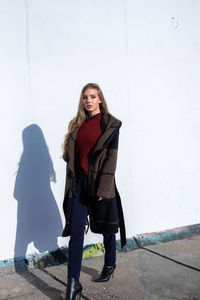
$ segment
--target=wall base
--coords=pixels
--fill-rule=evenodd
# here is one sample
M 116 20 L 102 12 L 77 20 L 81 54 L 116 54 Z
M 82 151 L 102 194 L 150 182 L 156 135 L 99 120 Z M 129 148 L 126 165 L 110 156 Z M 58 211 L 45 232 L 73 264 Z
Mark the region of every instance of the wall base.
M 172 241 L 173 240 L 185 238 L 190 236 L 194 234 L 200 234 L 200 224 L 195 224 L 193 225 L 179 227 L 159 232 L 150 233 L 146 233 L 137 235 L 132 238 L 127 239 L 127 244 L 121 250 L 120 240 L 117 240 L 117 252 L 124 252 L 140 248 L 149 245 Z M 67 264 L 68 250 L 66 246 L 51 252 L 46 252 L 39 254 L 35 254 L 29 255 L 12 259 L 4 260 L 0 261 L 0 268 L 7 268 L 12 270 L 12 272 L 14 267 L 16 272 L 21 271 L 35 267 L 43 268 L 48 266 L 57 265 L 62 263 Z M 84 247 L 83 254 L 83 259 L 89 259 L 95 257 L 100 256 L 104 254 L 104 247 L 103 243 L 89 245 Z

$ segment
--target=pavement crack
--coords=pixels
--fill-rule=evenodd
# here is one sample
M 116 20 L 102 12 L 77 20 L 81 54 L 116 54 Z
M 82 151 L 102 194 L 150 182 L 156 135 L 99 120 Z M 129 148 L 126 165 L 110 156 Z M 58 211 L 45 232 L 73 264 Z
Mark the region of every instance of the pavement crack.
M 40 268 L 39 267 L 40 271 L 42 271 L 52 278 L 66 287 L 67 287 L 67 286 L 66 282 L 63 281 L 54 275 L 44 268 Z M 86 297 L 82 292 L 81 297 L 82 298 L 86 300 L 91 300 L 87 297 Z
M 139 241 L 134 237 L 134 239 L 136 243 L 139 248 L 152 253 L 156 255 L 171 261 L 175 263 L 183 266 L 196 271 L 199 272 L 200 272 L 200 269 L 187 264 L 183 263 L 179 261 L 164 255 L 150 249 L 144 247 L 140 245 Z

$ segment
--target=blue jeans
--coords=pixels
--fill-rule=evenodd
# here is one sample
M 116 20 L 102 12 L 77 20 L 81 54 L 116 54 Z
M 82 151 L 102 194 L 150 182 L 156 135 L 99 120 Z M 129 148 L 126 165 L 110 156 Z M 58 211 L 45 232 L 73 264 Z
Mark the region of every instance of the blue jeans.
M 74 277 L 79 279 L 80 275 L 82 256 L 83 252 L 84 232 L 86 221 L 88 214 L 88 199 L 87 195 L 88 187 L 88 175 L 77 174 L 75 178 L 75 196 L 72 201 L 71 221 L 70 228 L 69 253 L 68 251 L 68 278 Z M 115 264 L 116 260 L 116 238 L 115 234 L 103 234 L 103 239 L 105 250 L 105 254 L 104 261 L 105 265 L 111 265 Z

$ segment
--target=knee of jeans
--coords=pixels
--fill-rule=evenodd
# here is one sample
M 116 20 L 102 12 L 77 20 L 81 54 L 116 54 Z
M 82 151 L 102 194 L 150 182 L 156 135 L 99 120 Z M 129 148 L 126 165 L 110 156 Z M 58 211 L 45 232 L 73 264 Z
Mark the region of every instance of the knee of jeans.
M 84 238 L 84 233 L 83 235 L 75 233 L 74 235 L 74 233 L 70 233 L 70 238 L 73 240 L 80 241 L 78 242 L 83 242 Z
M 84 228 L 79 228 L 81 227 L 77 228 L 73 228 L 73 225 L 70 229 L 70 236 L 72 236 L 76 238 L 83 239 L 84 237 Z

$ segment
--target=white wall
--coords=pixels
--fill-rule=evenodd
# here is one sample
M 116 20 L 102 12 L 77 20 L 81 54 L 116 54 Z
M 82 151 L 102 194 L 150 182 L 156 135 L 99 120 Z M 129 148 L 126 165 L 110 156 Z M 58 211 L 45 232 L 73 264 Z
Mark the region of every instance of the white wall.
M 146 232 L 158 231 L 179 226 L 199 223 L 200 210 L 199 201 L 200 157 L 200 92 L 199 88 L 200 68 L 200 1 L 180 0 L 157 1 L 129 0 L 78 0 L 74 1 L 36 0 L 0 0 L 0 48 L 1 146 L 0 158 L 1 172 L 0 218 L 1 260 L 20 255 L 48 251 L 67 244 L 68 238 L 60 237 L 64 223 L 64 217 L 62 209 L 65 175 L 65 163 L 61 158 L 61 146 L 70 120 L 76 114 L 79 97 L 82 86 L 89 82 L 97 82 L 102 88 L 111 113 L 122 120 L 116 180 L 123 204 L 126 223 L 127 237 Z M 102 241 L 102 237 L 90 232 L 85 237 L 85 244 Z

